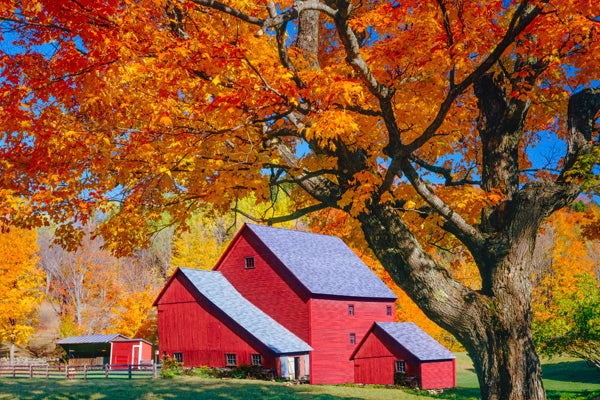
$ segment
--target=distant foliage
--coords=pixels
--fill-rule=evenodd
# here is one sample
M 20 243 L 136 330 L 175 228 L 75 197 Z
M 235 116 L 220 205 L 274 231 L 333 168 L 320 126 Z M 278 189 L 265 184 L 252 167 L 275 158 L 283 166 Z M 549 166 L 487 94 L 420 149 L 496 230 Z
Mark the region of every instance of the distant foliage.
M 40 290 L 44 282 L 44 273 L 37 266 L 37 254 L 36 235 L 35 231 L 11 228 L 8 232 L 0 233 L 0 341 L 5 341 L 15 345 L 26 343 L 34 333 L 40 304 L 44 294 Z

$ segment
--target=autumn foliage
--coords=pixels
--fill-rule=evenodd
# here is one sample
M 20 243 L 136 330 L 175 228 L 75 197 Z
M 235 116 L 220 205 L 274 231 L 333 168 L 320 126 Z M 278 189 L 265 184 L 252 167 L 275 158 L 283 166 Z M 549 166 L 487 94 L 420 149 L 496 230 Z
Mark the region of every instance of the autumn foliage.
M 547 1 L 527 0 L 474 2 L 454 1 L 306 1 L 126 0 L 94 1 L 8 0 L 0 5 L 1 36 L 15 45 L 0 55 L 0 123 L 2 127 L 0 213 L 4 221 L 27 227 L 56 223 L 56 235 L 65 250 L 82 241 L 84 228 L 97 213 L 110 216 L 94 230 L 117 255 L 133 254 L 140 245 L 151 245 L 151 234 L 171 225 L 185 232 L 189 219 L 208 204 L 222 214 L 253 194 L 260 203 L 286 191 L 294 210 L 286 216 L 266 216 L 270 222 L 281 222 L 333 207 L 355 218 L 371 251 L 391 276 L 429 316 L 459 339 L 472 355 L 484 399 L 546 398 L 531 330 L 532 282 L 542 276 L 533 257 L 538 230 L 552 213 L 572 203 L 583 192 L 595 192 L 599 157 L 597 115 L 600 108 L 599 27 L 600 3 L 583 0 Z M 561 154 L 541 161 L 534 148 L 557 144 Z M 462 266 L 476 264 L 475 276 Z

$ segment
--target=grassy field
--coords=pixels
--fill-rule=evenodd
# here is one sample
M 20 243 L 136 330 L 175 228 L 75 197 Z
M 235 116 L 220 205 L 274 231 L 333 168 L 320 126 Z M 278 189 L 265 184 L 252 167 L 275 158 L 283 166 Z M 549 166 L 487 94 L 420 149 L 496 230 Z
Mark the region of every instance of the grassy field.
M 478 384 L 469 358 L 464 354 L 457 354 L 457 388 L 438 394 L 431 394 L 425 391 L 378 388 L 337 386 L 331 385 L 292 385 L 281 383 L 232 379 L 228 380 L 206 379 L 195 377 L 180 377 L 170 380 L 135 380 L 131 381 L 118 379 L 68 380 L 39 380 L 0 378 L 0 399 L 36 400 L 40 399 L 67 400 L 120 400 L 131 399 L 154 400 L 189 399 L 212 400 L 257 399 L 292 400 L 313 399 L 322 400 L 384 400 L 443 399 L 466 400 L 478 399 Z M 558 358 L 545 361 L 543 367 L 546 388 L 550 399 L 572 400 L 579 399 L 583 400 L 600 399 L 600 374 L 597 370 L 587 367 L 584 362 L 567 358 Z

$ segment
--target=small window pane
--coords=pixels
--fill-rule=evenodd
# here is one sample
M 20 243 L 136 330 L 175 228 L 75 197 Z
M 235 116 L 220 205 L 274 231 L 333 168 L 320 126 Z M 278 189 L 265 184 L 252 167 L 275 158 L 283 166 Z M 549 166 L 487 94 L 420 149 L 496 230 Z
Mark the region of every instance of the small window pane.
M 348 315 L 353 316 L 354 314 L 354 305 L 348 305 Z
M 262 358 L 261 354 L 252 354 L 252 365 L 259 366 L 263 365 L 262 364 Z
M 350 344 L 355 344 L 356 342 L 356 338 L 355 333 L 350 333 Z
M 248 269 L 254 269 L 255 267 L 254 261 L 254 257 L 245 257 L 245 268 Z
M 392 314 L 392 307 L 390 306 L 386 306 L 386 315 L 391 316 Z
M 226 365 L 229 366 L 237 366 L 237 358 L 236 354 L 226 354 Z
M 173 353 L 173 359 L 179 363 L 183 363 L 183 354 L 180 352 L 176 352 L 178 353 Z
M 399 373 L 405 373 L 406 371 L 406 362 L 404 361 L 396 360 L 395 363 L 395 371 Z

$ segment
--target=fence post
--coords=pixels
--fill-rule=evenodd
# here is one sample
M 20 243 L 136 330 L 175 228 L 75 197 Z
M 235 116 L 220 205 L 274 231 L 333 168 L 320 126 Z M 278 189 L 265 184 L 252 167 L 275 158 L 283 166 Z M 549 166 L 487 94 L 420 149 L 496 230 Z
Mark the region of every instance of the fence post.
M 33 378 L 33 364 L 30 364 L 29 367 L 29 377 L 30 379 Z
M 130 363 L 128 366 L 128 378 L 131 379 L 132 379 L 132 366 Z
M 65 379 L 68 379 L 69 378 L 68 373 L 69 366 L 67 365 L 65 365 Z
M 109 376 L 109 365 L 107 364 L 106 363 L 104 367 L 105 369 L 105 378 L 108 378 Z
M 85 381 L 87 378 L 87 365 L 84 365 L 84 369 L 83 371 L 84 377 L 83 377 Z
M 157 379 L 157 370 L 156 365 L 154 362 L 152 365 L 152 375 L 153 379 Z
M 49 366 L 47 363 L 46 368 L 46 379 L 49 379 Z

